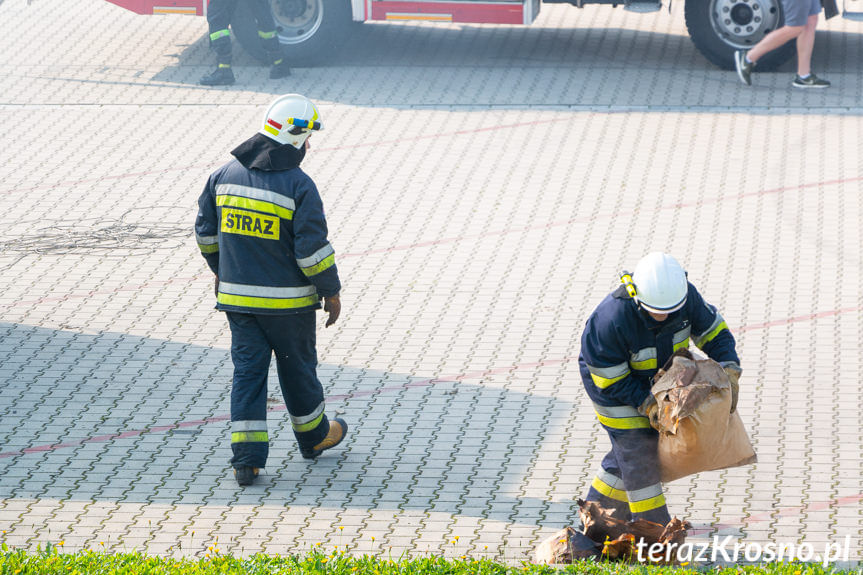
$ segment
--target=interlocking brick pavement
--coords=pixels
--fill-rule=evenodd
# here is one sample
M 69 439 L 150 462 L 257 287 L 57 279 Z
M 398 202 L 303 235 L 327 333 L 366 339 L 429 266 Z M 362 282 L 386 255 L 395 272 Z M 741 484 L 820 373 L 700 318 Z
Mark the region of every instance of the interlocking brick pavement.
M 202 556 L 211 548 L 238 554 L 302 552 L 316 546 L 353 553 L 470 555 L 518 561 L 542 538 L 574 520 L 576 506 L 608 445 L 581 387 L 577 362 L 582 325 L 620 271 L 654 248 L 676 253 L 708 300 L 719 306 L 737 338 L 744 368 L 741 411 L 761 459 L 757 465 L 688 477 L 666 486 L 671 510 L 695 523 L 694 541 L 727 534 L 745 541 L 825 544 L 851 538 L 851 561 L 861 560 L 861 348 L 863 240 L 860 25 L 832 19 L 818 32 L 814 67 L 835 85 L 816 94 L 789 89 L 793 67 L 758 75 L 752 89 L 702 60 L 687 38 L 679 1 L 670 14 L 635 15 L 605 7 L 546 6 L 533 27 L 398 25 L 362 25 L 328 63 L 274 82 L 240 49 L 236 49 L 237 86 L 206 90 L 195 83 L 212 65 L 203 18 L 137 16 L 100 0 L 5 0 L 0 6 L 4 30 L 0 68 L 0 206 L 4 215 L 0 238 L 0 529 L 9 546 L 29 548 L 62 541 L 65 549 L 137 550 L 171 556 Z M 211 278 L 190 235 L 198 195 L 208 174 L 253 130 L 274 94 L 302 92 L 319 102 L 325 122 L 304 165 L 322 190 L 344 287 L 342 319 L 332 328 L 319 330 L 320 373 L 332 413 L 342 413 L 352 427 L 344 446 L 312 463 L 300 458 L 275 385 L 271 397 L 272 456 L 257 485 L 241 491 L 230 476 L 227 414 L 231 372 L 228 325 L 213 308 Z

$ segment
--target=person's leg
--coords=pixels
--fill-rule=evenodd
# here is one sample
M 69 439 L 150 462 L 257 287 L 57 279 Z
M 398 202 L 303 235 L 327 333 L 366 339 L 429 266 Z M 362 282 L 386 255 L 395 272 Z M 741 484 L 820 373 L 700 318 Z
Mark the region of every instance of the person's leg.
M 585 498 L 586 501 L 596 501 L 604 508 L 613 510 L 613 517 L 626 521 L 631 519 L 628 499 L 619 467 L 613 449 L 604 457 L 599 470 L 592 481 L 588 494 Z
M 259 316 L 267 338 L 275 353 L 281 389 L 291 420 L 295 436 L 301 449 L 310 449 L 321 442 L 329 432 L 330 424 L 324 412 L 325 406 L 323 388 L 316 375 L 317 362 L 315 312 L 275 316 Z
M 619 465 L 629 504 L 629 509 L 633 520 L 643 519 L 665 525 L 671 520 L 666 504 L 660 479 L 660 470 L 658 454 L 658 433 L 649 426 L 645 428 L 621 429 L 608 429 L 612 444 L 612 449 Z
M 747 85 L 752 85 L 751 76 L 756 63 L 765 55 L 799 36 L 803 32 L 806 22 L 810 0 L 781 0 L 785 25 L 769 33 L 765 37 L 749 50 L 738 50 L 734 53 L 735 67 L 740 80 Z
M 229 26 L 238 0 L 211 0 L 208 7 L 207 16 L 210 44 L 217 56 L 217 66 L 216 71 L 200 79 L 203 85 L 223 85 L 232 84 L 234 80 L 233 73 L 231 69 L 232 57 L 232 50 Z
M 805 77 L 811 73 L 811 59 L 814 48 L 815 34 L 819 15 L 815 14 L 809 16 L 806 24 L 801 34 L 797 37 L 796 44 L 798 61 L 797 66 L 797 70 L 798 76 Z
M 262 468 L 266 464 L 269 444 L 266 419 L 267 378 L 272 350 L 264 334 L 253 315 L 239 313 L 227 312 L 232 337 L 231 354 L 234 366 L 233 383 L 231 393 L 231 444 L 233 456 L 230 462 L 235 469 L 243 467 Z
M 782 46 L 788 42 L 798 37 L 804 32 L 805 26 L 791 26 L 787 25 L 769 33 L 746 53 L 746 57 L 749 62 L 755 63 L 766 54 Z
M 285 59 L 284 51 L 279 41 L 277 28 L 271 12 L 270 3 L 266 0 L 249 0 L 249 6 L 257 23 L 258 33 L 270 64 L 271 64 L 270 77 L 274 79 L 290 75 L 290 70 Z

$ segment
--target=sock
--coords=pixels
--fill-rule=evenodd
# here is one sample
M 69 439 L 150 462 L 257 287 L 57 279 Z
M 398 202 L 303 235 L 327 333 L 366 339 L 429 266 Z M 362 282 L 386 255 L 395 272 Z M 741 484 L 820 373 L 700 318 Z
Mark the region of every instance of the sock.
M 808 79 L 811 75 L 812 74 L 808 74 L 804 75 L 798 75 L 799 78 L 803 80 L 804 80 Z
M 754 62 L 752 62 L 749 58 L 747 54 L 744 58 L 746 63 L 749 64 L 754 64 Z

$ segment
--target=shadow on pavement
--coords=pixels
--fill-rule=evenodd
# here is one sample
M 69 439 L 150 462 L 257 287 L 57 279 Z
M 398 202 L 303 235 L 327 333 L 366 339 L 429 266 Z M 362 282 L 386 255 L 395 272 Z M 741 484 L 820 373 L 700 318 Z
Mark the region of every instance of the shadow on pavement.
M 0 420 L 0 499 L 88 500 L 165 505 L 271 505 L 439 513 L 541 525 L 546 519 L 553 528 L 575 515 L 575 502 L 553 502 L 520 494 L 550 426 L 561 427 L 575 406 L 550 397 L 509 391 L 504 388 L 455 382 L 421 380 L 404 375 L 322 364 L 319 372 L 328 397 L 328 414 L 343 412 L 352 429 L 344 445 L 310 463 L 299 456 L 272 372 L 269 398 L 271 446 L 269 464 L 254 486 L 241 491 L 229 473 L 229 395 L 231 368 L 228 351 L 116 333 L 86 334 L 0 322 L 0 394 L 4 398 Z M 584 478 L 593 470 L 585 461 Z

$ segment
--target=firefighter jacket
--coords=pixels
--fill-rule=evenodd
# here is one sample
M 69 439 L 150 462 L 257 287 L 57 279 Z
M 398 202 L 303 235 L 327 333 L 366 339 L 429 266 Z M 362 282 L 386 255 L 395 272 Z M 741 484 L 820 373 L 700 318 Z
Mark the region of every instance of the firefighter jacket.
M 199 206 L 195 229 L 198 246 L 209 266 L 219 279 L 217 305 L 218 310 L 263 314 L 287 314 L 320 309 L 319 297 L 337 296 L 341 288 L 334 257 L 334 251 L 327 238 L 327 227 L 321 199 L 314 183 L 299 167 L 306 150 L 295 150 L 291 145 L 279 145 L 264 136 L 257 135 L 232 152 L 237 158 L 220 168 L 210 176 L 198 202 Z
M 724 366 L 739 366 L 739 359 L 735 349 L 735 341 L 725 322 L 714 306 L 706 303 L 693 285 L 689 283 L 687 299 L 683 308 L 671 314 L 662 322 L 657 322 L 638 306 L 622 286 L 607 296 L 589 318 L 582 336 L 579 360 L 581 376 L 589 396 L 597 406 L 629 406 L 638 408 L 650 393 L 651 379 L 677 349 L 689 347 L 691 341 L 712 359 Z

